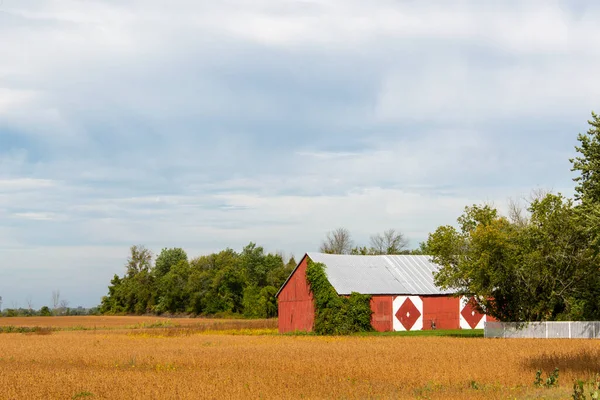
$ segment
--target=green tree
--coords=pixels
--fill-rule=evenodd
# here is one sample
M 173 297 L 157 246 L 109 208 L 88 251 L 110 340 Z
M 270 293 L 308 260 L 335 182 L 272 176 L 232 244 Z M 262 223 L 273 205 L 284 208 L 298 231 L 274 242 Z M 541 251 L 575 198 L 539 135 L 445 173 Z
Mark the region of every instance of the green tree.
M 192 300 L 194 311 L 206 314 L 213 314 L 223 312 L 243 312 L 242 300 L 245 284 L 244 275 L 239 262 L 239 254 L 231 249 L 227 249 L 218 253 L 195 260 L 191 263 L 192 272 L 188 281 L 188 291 L 196 293 Z
M 150 271 L 144 270 L 129 279 L 129 286 L 133 296 L 133 305 L 129 307 L 128 311 L 138 314 L 142 314 L 150 311 L 154 305 L 156 296 L 155 279 Z
M 280 255 L 265 254 L 263 248 L 251 242 L 251 243 L 244 247 L 239 259 L 240 266 L 245 276 L 247 284 L 252 286 L 263 287 L 267 285 L 267 280 L 270 272 L 283 265 L 283 261 Z
M 122 303 L 119 297 L 122 282 L 120 277 L 116 273 L 108 286 L 108 295 L 102 297 L 100 308 L 100 312 L 104 314 L 112 314 L 122 312 L 124 311 Z
M 181 259 L 176 265 L 172 266 L 166 274 L 160 278 L 157 284 L 158 286 L 159 300 L 156 309 L 159 313 L 164 312 L 184 312 L 188 305 L 188 293 L 186 290 L 190 273 L 190 266 L 186 259 Z
M 430 255 L 430 251 L 427 247 L 427 242 L 425 241 L 426 242 L 421 242 L 419 243 L 419 247 L 408 252 L 408 254 L 413 255 Z
M 262 318 L 273 318 L 277 316 L 278 312 L 278 307 L 276 295 L 278 291 L 277 287 L 271 286 L 267 286 L 262 288 L 259 294 L 259 306 L 260 314 Z
M 350 253 L 350 254 L 355 255 L 370 255 L 375 254 L 372 250 L 365 246 L 360 247 L 358 246 L 357 246 L 353 248 L 352 249 Z
M 251 318 L 265 318 L 262 311 L 259 306 L 260 296 L 260 288 L 254 285 L 250 285 L 245 287 L 243 291 L 243 300 L 242 298 L 243 312 L 244 316 Z
M 590 246 L 594 249 L 596 254 L 600 253 L 600 116 L 592 111 L 592 119 L 588 121 L 589 128 L 586 134 L 578 134 L 578 140 L 581 145 L 574 147 L 580 155 L 570 160 L 573 165 L 572 171 L 576 171 L 580 174 L 574 178 L 576 185 L 575 189 L 576 193 L 575 198 L 581 203 L 577 206 L 579 213 L 579 223 L 585 227 L 586 231 L 590 236 Z
M 479 310 L 504 321 L 522 321 L 553 320 L 569 318 L 591 318 L 596 316 L 585 305 L 586 299 L 585 292 L 590 279 L 596 279 L 597 271 L 590 253 L 586 234 L 578 222 L 578 215 L 572 201 L 560 195 L 549 194 L 533 201 L 528 210 L 532 215 L 526 223 L 513 223 L 489 206 L 466 207 L 464 214 L 458 218 L 459 229 L 449 226 L 442 226 L 429 236 L 427 247 L 435 262 L 442 266 L 434 276 L 435 284 L 444 289 L 451 289 L 461 295 L 475 295 Z
M 181 248 L 163 248 L 158 256 L 155 261 L 154 271 L 154 275 L 159 278 L 165 275 L 169 272 L 172 267 L 178 264 L 183 261 L 187 262 L 188 258 L 187 253 Z
M 592 119 L 588 121 L 590 127 L 586 134 L 578 134 L 578 140 L 581 144 L 575 148 L 581 155 L 569 160 L 573 165 L 572 171 L 578 171 L 580 175 L 573 179 L 577 184 L 575 188 L 576 192 L 575 199 L 596 204 L 600 203 L 600 116 L 592 112 Z
M 52 313 L 49 307 L 45 306 L 43 306 L 40 310 L 40 315 L 43 316 L 52 316 Z

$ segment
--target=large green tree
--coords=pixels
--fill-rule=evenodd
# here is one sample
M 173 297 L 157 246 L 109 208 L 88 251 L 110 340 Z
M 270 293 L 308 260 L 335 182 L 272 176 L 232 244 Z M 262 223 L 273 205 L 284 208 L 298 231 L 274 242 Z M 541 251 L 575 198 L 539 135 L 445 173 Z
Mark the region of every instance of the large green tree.
M 588 236 L 578 221 L 578 214 L 572 200 L 559 195 L 549 194 L 542 198 L 534 200 L 529 207 L 530 218 L 524 223 L 516 223 L 498 214 L 497 210 L 489 206 L 477 206 L 467 207 L 463 215 L 458 219 L 459 227 L 442 226 L 429 236 L 427 247 L 435 262 L 442 266 L 435 276 L 435 283 L 443 289 L 451 289 L 461 295 L 475 295 L 480 310 L 503 321 L 525 321 L 598 318 L 600 313 L 588 304 L 590 281 L 598 279 L 594 259 L 588 245 Z
M 573 179 L 577 184 L 575 188 L 576 192 L 575 198 L 585 203 L 592 203 L 596 204 L 600 203 L 600 116 L 592 111 L 592 119 L 588 121 L 589 128 L 586 134 L 579 134 L 578 139 L 580 145 L 575 147 L 579 154 L 576 158 L 569 159 L 573 165 L 572 171 L 576 171 L 580 174 Z
M 464 214 L 458 219 L 459 227 L 443 226 L 430 235 L 425 248 L 442 267 L 435 275 L 435 283 L 442 288 L 455 290 L 460 294 L 475 295 L 481 310 L 501 320 L 512 321 L 574 319 L 600 319 L 600 275 L 597 258 L 600 253 L 600 117 L 593 112 L 587 133 L 578 135 L 577 157 L 571 159 L 573 170 L 579 173 L 575 180 L 576 195 L 574 200 L 549 193 L 536 192 L 527 208 L 528 216 L 524 215 L 523 210 L 511 203 L 509 209 L 510 218 L 501 217 L 496 210 L 488 206 L 467 207 Z
M 156 259 L 153 271 L 156 277 L 160 278 L 165 275 L 170 271 L 172 267 L 178 264 L 183 261 L 187 262 L 188 258 L 187 253 L 181 248 L 163 248 L 160 254 Z
M 589 128 L 586 134 L 578 134 L 579 146 L 575 146 L 579 156 L 569 159 L 573 165 L 572 171 L 579 173 L 574 179 L 576 185 L 575 189 L 576 193 L 575 197 L 579 202 L 578 208 L 579 214 L 579 222 L 590 236 L 590 246 L 593 247 L 596 253 L 600 253 L 600 116 L 592 111 L 592 119 L 588 121 Z

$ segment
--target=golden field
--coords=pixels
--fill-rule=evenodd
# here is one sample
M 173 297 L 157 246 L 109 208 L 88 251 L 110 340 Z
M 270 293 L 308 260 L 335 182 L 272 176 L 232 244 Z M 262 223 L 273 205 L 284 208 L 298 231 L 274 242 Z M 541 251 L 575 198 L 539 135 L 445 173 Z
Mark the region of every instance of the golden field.
M 171 319 L 171 324 L 156 323 L 157 318 L 137 320 L 126 317 L 94 317 L 86 317 L 87 326 L 96 329 L 66 330 L 0 334 L 0 399 L 363 399 L 510 399 L 517 398 L 540 399 L 570 399 L 574 379 L 587 378 L 600 371 L 600 343 L 593 340 L 557 340 L 379 336 L 327 337 L 278 335 L 273 327 L 276 321 L 255 321 L 221 320 L 217 326 L 213 320 Z M 560 368 L 559 387 L 547 389 L 533 387 L 536 369 L 544 368 L 544 377 L 555 367 Z M 83 325 L 80 316 L 55 321 L 64 328 Z M 0 324 L 17 326 L 17 318 L 0 318 Z M 57 326 L 50 321 L 56 318 L 47 318 L 47 326 Z M 100 324 L 110 329 L 97 329 Z

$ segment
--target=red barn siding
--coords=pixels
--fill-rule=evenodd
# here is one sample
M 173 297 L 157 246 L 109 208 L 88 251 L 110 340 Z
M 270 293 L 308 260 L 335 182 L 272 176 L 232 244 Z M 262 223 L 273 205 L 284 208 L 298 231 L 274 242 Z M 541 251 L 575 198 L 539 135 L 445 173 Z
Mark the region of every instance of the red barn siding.
M 301 262 L 280 293 L 278 299 L 278 313 L 279 317 L 278 324 L 280 333 L 290 332 L 298 330 L 303 331 L 312 331 L 314 324 L 314 302 L 306 276 L 307 262 L 308 258 L 306 256 Z
M 435 322 L 436 329 L 460 329 L 459 303 L 460 301 L 458 297 L 446 296 L 421 296 L 423 303 L 423 330 L 428 330 L 432 329 L 431 322 Z
M 373 312 L 371 319 L 371 323 L 374 329 L 381 332 L 386 331 L 393 331 L 392 311 L 393 307 L 392 302 L 392 296 L 378 296 L 374 295 L 371 299 L 371 309 Z

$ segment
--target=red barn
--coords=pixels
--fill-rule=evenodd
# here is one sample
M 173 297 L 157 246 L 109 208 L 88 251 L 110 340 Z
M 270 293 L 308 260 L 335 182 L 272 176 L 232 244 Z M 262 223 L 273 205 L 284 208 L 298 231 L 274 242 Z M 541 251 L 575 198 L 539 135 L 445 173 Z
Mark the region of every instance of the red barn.
M 317 253 L 307 253 L 302 259 L 277 294 L 279 315 L 279 331 L 283 333 L 297 330 L 304 331 L 312 331 L 314 323 L 314 303 L 306 275 L 306 270 L 309 259 L 316 263 L 324 263 L 328 279 L 339 295 L 348 295 L 352 292 L 371 295 L 372 325 L 377 331 L 393 331 L 443 329 L 470 329 L 483 328 L 484 321 L 492 319 L 475 311 L 466 297 L 454 297 L 451 292 L 441 290 L 434 285 L 433 274 L 440 266 L 431 262 L 429 256 L 401 255 L 340 255 Z

